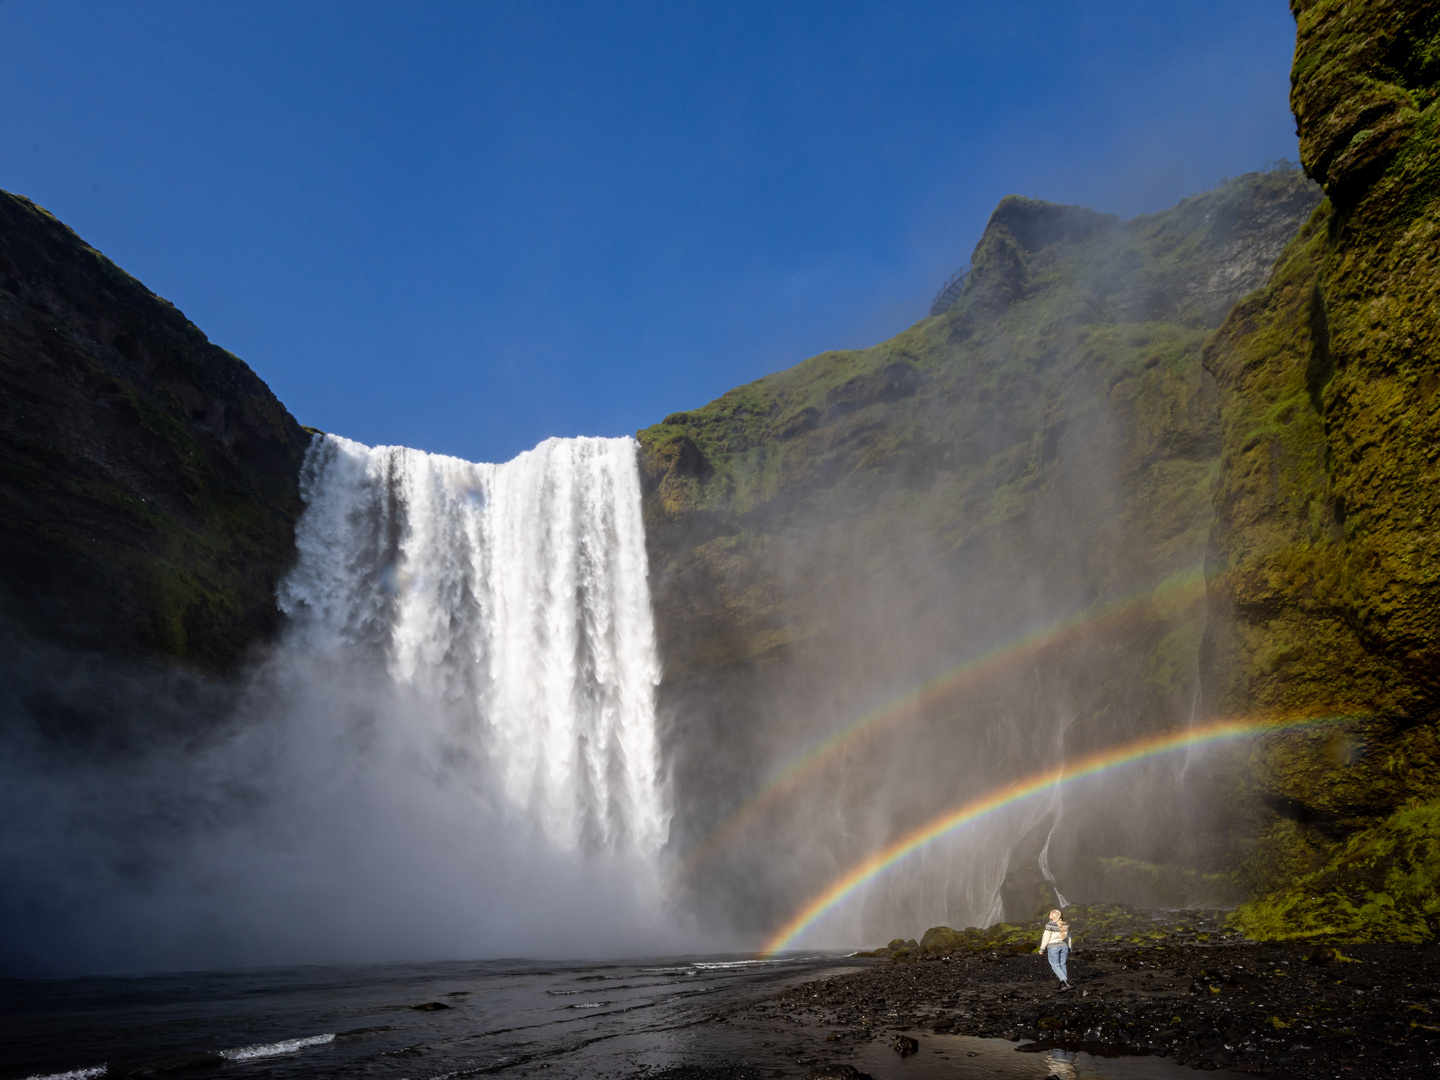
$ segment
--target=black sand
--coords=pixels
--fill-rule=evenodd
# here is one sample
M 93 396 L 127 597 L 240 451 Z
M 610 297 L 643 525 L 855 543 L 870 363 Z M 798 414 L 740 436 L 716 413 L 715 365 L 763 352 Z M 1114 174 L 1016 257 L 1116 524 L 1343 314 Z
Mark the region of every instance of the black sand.
M 1440 1073 L 1440 996 L 1432 986 L 1440 955 L 1436 946 L 1358 945 L 1334 949 L 1309 945 L 1252 943 L 1083 950 L 1070 956 L 1071 991 L 1059 991 L 1045 959 L 1034 952 L 997 951 L 957 953 L 947 958 L 897 963 L 883 961 L 869 969 L 798 986 L 715 1019 L 756 1030 L 756 1038 L 779 1025 L 790 1033 L 794 1065 L 783 1073 L 798 1076 L 820 1064 L 853 1060 L 860 1045 L 935 1032 L 1013 1040 L 1022 1051 L 1061 1048 L 1103 1055 L 1152 1055 L 1195 1067 L 1283 1077 L 1434 1077 Z

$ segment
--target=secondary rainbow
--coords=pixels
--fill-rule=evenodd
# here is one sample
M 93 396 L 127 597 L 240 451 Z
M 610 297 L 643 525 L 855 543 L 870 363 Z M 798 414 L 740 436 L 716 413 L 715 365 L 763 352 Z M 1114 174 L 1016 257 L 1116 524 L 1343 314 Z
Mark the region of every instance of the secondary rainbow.
M 1034 631 L 958 665 L 870 711 L 822 741 L 773 776 L 748 799 L 711 828 L 674 864 L 668 875 L 672 883 L 682 880 L 757 816 L 846 751 L 926 707 L 1003 670 L 1005 666 L 1030 657 L 1038 651 L 1123 620 L 1148 604 L 1163 600 L 1173 604 L 1185 604 L 1199 599 L 1204 591 L 1203 568 L 1197 567 L 1175 574 L 1146 592 L 1085 610 Z
M 857 865 L 816 896 L 767 942 L 761 954 L 769 957 L 788 948 L 803 933 L 861 887 L 932 842 L 996 812 L 1054 788 L 1156 756 L 1204 744 L 1342 723 L 1357 718 L 1352 716 L 1328 716 L 1286 720 L 1218 720 L 1177 731 L 1141 738 L 1031 775 L 994 790 L 949 811 L 905 835 Z

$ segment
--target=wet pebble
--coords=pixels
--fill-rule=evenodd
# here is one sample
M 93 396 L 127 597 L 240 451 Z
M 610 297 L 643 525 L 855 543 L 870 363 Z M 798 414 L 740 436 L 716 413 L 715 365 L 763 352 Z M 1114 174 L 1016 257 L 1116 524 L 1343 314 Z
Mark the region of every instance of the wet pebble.
M 1434 946 L 1379 945 L 1328 947 L 1264 944 L 1171 944 L 1164 948 L 1120 948 L 1072 953 L 1072 979 L 1081 995 L 1057 993 L 1043 960 L 1033 956 L 954 954 L 947 959 L 878 964 L 870 969 L 789 989 L 776 1002 L 796 1023 L 825 1024 L 881 1034 L 899 1051 L 905 1030 L 919 1026 L 937 1032 L 1011 1039 L 1037 1049 L 1053 1047 L 1107 1054 L 1149 1054 L 1194 1067 L 1309 1078 L 1325 1068 L 1350 1078 L 1440 1076 L 1440 1008 L 1430 987 Z

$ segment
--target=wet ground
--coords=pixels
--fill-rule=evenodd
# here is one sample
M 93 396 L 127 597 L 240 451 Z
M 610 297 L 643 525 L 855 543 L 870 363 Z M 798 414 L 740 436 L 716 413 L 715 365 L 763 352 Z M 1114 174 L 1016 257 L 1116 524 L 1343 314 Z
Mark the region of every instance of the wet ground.
M 541 963 L 523 960 L 272 969 L 56 980 L 0 980 L 0 1080 L 165 1077 L 171 1080 L 255 1080 L 284 1077 L 418 1080 L 496 1074 L 563 1080 L 624 1077 L 683 1064 L 726 1066 L 745 1062 L 717 1017 L 798 981 L 840 975 L 871 962 L 813 953 L 764 962 L 742 957 L 690 957 L 602 962 Z
M 1042 956 L 999 948 L 898 963 L 815 954 L 764 961 L 721 957 L 545 965 L 522 961 L 206 973 L 114 979 L 0 981 L 0 1079 L 150 1077 L 244 1080 L 370 1076 L 407 1080 L 443 1080 L 488 1074 L 573 1080 L 798 1080 L 827 1067 L 850 1067 L 877 1080 L 1173 1080 L 1194 1068 L 1286 1077 L 1440 1077 L 1440 998 L 1431 987 L 1440 953 L 1435 946 L 1343 946 L 1339 950 L 1294 945 L 1175 944 L 1083 950 L 1071 956 L 1072 991 L 1059 992 Z
M 1282 1077 L 1440 1077 L 1440 995 L 1433 986 L 1440 971 L 1440 947 L 1384 945 L 1321 947 L 1282 944 L 1224 944 L 1090 950 L 1070 956 L 1071 991 L 1060 992 L 1044 958 L 1032 952 L 976 952 L 905 963 L 880 962 L 874 968 L 796 986 L 738 1013 L 730 1022 L 777 1030 L 793 1025 L 793 1060 L 846 1061 L 876 1076 L 922 1075 L 878 1066 L 897 1036 L 911 1039 L 919 1050 L 906 1060 L 953 1057 L 950 1040 L 959 1035 L 1001 1040 L 1012 1056 L 1053 1058 L 1056 1051 L 1111 1056 L 1118 1067 L 1128 1059 Z M 1049 1075 L 1076 1075 L 1052 1068 Z
M 872 961 L 814 953 L 767 960 L 723 956 L 558 964 L 521 961 L 285 969 L 62 980 L 0 980 L 0 1080 L 158 1077 L 170 1080 L 373 1077 L 377 1080 L 445 1080 L 490 1074 L 551 1080 L 758 1080 L 802 1077 L 827 1062 L 849 1063 L 877 1079 L 971 1078 L 1137 1080 L 1177 1076 L 1173 1063 L 1152 1058 L 1100 1059 L 1062 1049 L 1020 1055 L 1011 1041 L 918 1031 L 925 1050 L 902 1058 L 890 1049 L 892 1018 L 877 1019 L 863 1034 L 837 1032 L 791 1002 L 843 984 L 847 977 L 888 978 Z

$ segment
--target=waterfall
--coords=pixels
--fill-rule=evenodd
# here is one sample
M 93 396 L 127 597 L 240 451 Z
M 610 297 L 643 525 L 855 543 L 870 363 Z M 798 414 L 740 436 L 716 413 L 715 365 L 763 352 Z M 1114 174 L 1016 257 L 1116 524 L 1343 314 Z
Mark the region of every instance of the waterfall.
M 0 959 L 12 969 L 50 974 L 503 956 L 565 957 L 677 952 L 698 940 L 670 917 L 658 866 L 671 819 L 656 730 L 657 655 L 635 445 L 631 439 L 554 439 L 500 466 L 317 435 L 303 463 L 296 561 L 277 594 L 289 626 L 231 683 L 143 670 L 87 674 L 38 656 L 34 680 L 117 702 L 114 714 L 154 736 L 119 753 L 44 754 L 0 729 L 0 815 L 25 825 L 0 836 L 0 915 L 24 931 L 0 936 Z
M 280 588 L 279 603 L 291 620 L 290 648 L 363 663 L 419 704 L 402 722 L 431 725 L 430 739 L 446 760 L 471 762 L 473 784 L 484 786 L 512 822 L 527 826 L 559 852 L 627 852 L 653 857 L 665 842 L 668 824 L 655 727 L 655 695 L 660 671 L 652 620 L 635 443 L 627 438 L 550 439 L 504 465 L 480 464 L 400 447 L 369 447 L 329 434 L 315 438 L 303 468 L 300 488 L 307 507 L 297 527 L 297 563 Z

